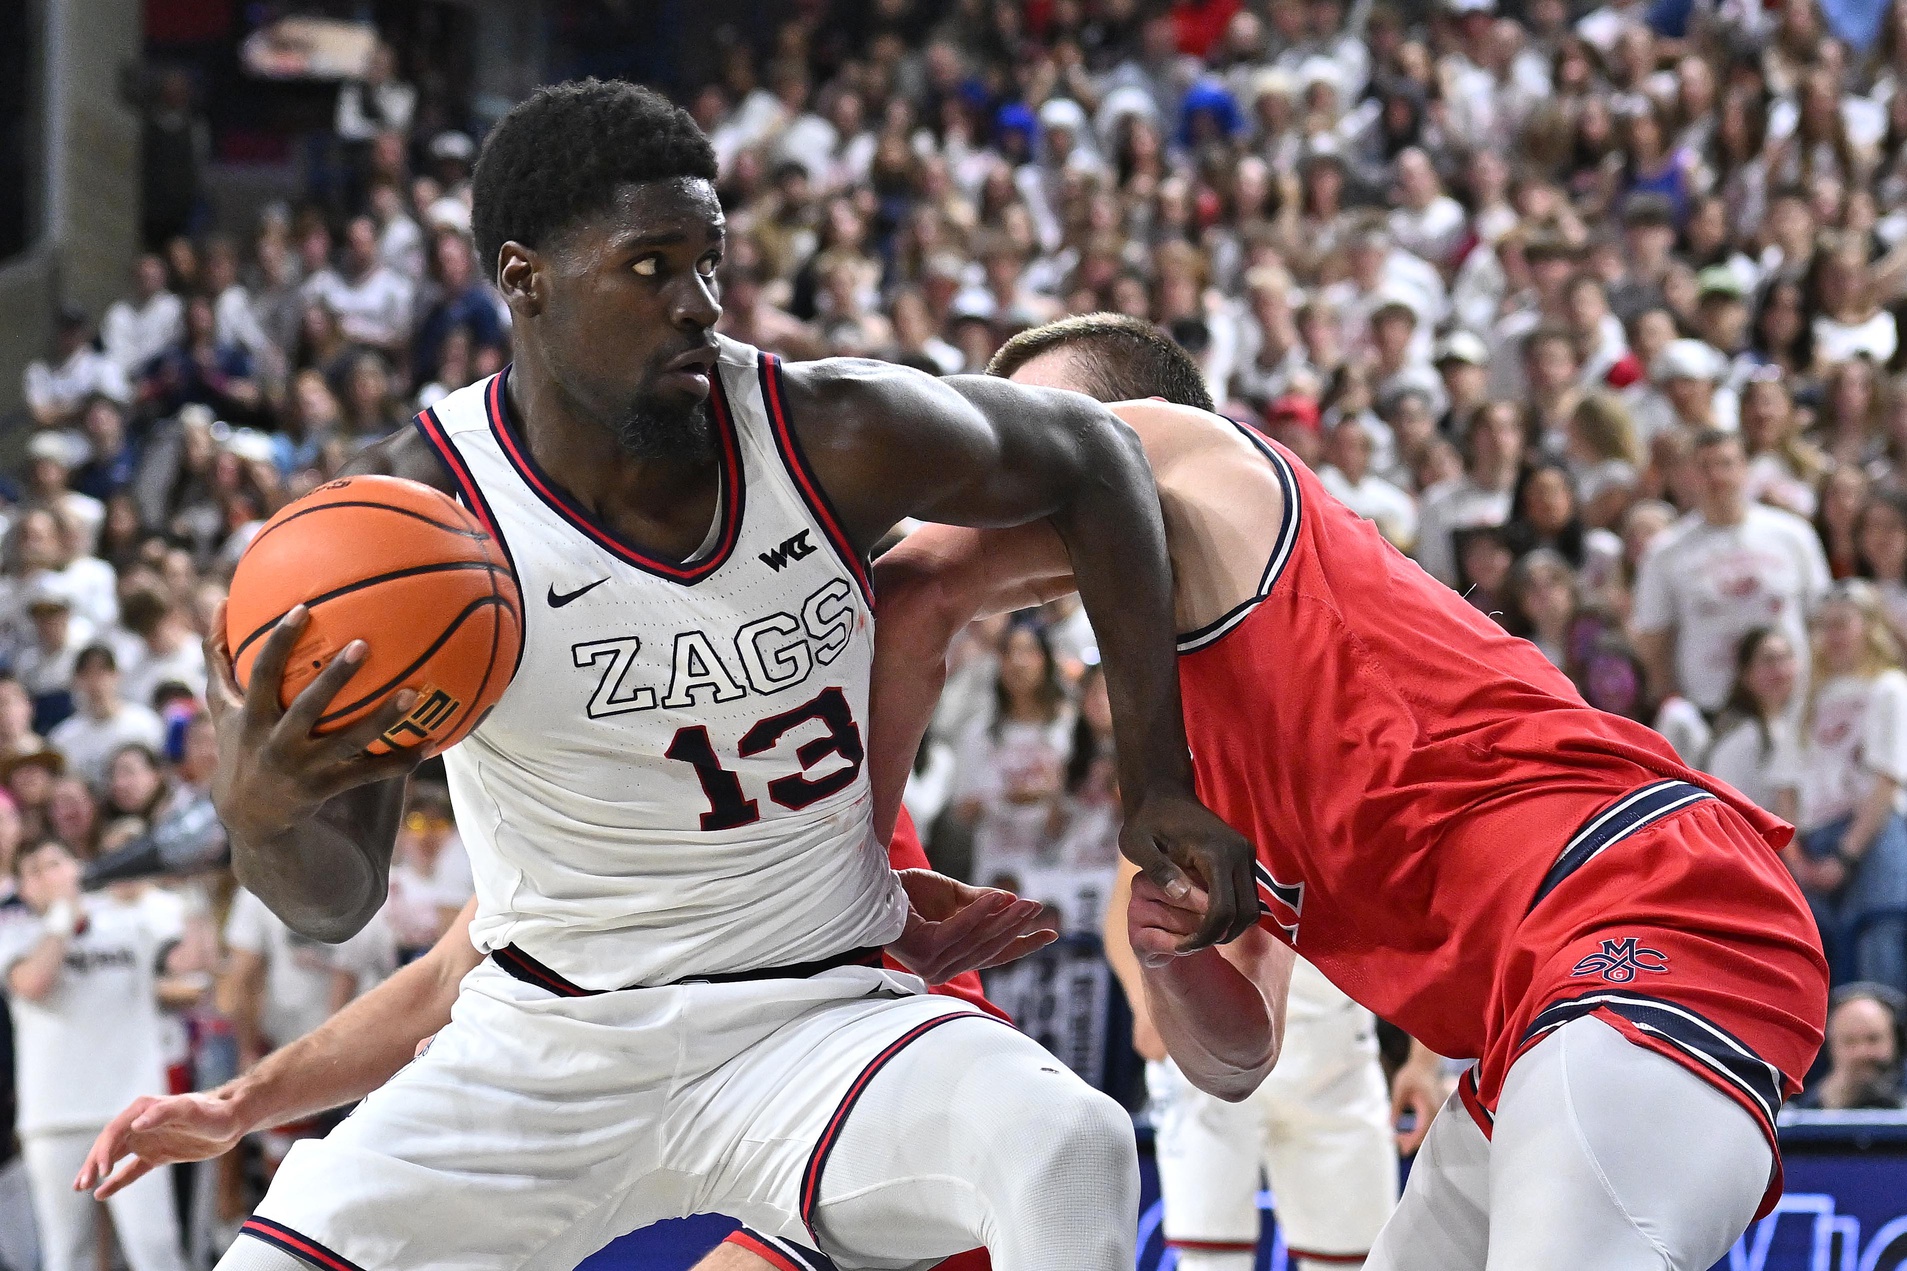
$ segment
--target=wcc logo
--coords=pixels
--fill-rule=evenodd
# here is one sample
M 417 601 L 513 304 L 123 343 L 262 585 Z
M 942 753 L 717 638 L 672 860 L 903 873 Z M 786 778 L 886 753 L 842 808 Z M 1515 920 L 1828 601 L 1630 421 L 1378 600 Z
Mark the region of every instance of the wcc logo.
M 1571 976 L 1599 975 L 1609 983 L 1627 984 L 1635 980 L 1638 971 L 1668 973 L 1667 956 L 1659 951 L 1639 946 L 1637 938 L 1629 937 L 1621 940 L 1602 940 L 1600 952 L 1584 957 L 1573 968 Z
M 760 560 L 778 573 L 788 563 L 801 560 L 814 553 L 817 549 L 809 540 L 809 531 L 805 529 L 785 540 L 775 548 L 758 554 Z

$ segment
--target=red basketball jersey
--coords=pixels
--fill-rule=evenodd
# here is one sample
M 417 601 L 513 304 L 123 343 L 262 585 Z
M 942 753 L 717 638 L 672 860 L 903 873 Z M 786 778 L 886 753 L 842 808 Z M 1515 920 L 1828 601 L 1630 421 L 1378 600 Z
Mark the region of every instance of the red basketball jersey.
M 1671 778 L 1710 790 L 1748 821 L 1761 844 L 1783 844 L 1792 830 L 1727 787 L 1684 767 L 1665 740 L 1643 725 L 1594 710 L 1533 644 L 1510 635 L 1389 545 L 1374 527 L 1328 495 L 1311 472 L 1276 444 L 1250 433 L 1278 475 L 1286 498 L 1282 527 L 1257 595 L 1210 626 L 1181 638 L 1179 666 L 1200 797 L 1257 844 L 1263 921 L 1350 995 L 1445 1056 L 1481 1057 L 1491 1045 L 1492 993 L 1544 879 L 1577 827 L 1624 793 Z

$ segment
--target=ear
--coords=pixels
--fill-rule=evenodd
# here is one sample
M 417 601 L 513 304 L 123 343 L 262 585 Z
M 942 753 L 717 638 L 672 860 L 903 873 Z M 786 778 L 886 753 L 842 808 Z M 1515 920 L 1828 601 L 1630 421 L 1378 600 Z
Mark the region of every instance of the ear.
M 532 316 L 540 312 L 542 302 L 543 274 L 541 256 L 533 249 L 513 240 L 504 242 L 499 251 L 496 273 L 497 287 L 513 311 Z

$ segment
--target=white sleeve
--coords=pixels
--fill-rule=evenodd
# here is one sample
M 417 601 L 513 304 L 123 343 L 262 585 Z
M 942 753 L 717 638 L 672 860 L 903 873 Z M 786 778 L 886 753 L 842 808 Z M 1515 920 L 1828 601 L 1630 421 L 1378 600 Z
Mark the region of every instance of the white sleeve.
M 37 916 L 23 908 L 0 916 L 0 973 L 10 970 L 12 966 L 28 955 L 38 943 L 44 933 L 43 924 Z
M 141 920 L 151 939 L 161 945 L 184 938 L 187 924 L 187 906 L 184 900 L 176 894 L 159 887 L 152 887 L 141 898 Z
M 23 382 L 23 392 L 29 406 L 35 409 L 47 409 L 54 403 L 53 378 L 50 368 L 43 362 L 35 361 L 27 367 Z
M 223 934 L 225 944 L 233 950 L 262 955 L 266 952 L 268 944 L 268 925 L 271 920 L 269 912 L 260 900 L 248 890 L 241 889 L 235 893 Z
M 1818 537 L 1804 521 L 1798 525 L 1798 543 L 1801 556 L 1802 584 L 1801 601 L 1805 615 L 1812 613 L 1832 584 L 1832 574 Z
M 1873 682 L 1864 721 L 1861 760 L 1864 767 L 1907 786 L 1907 675 L 1897 670 L 1884 671 Z
M 1631 620 L 1634 630 L 1643 633 L 1657 633 L 1671 630 L 1676 624 L 1670 559 L 1666 549 L 1657 549 L 1645 555 L 1639 567 Z

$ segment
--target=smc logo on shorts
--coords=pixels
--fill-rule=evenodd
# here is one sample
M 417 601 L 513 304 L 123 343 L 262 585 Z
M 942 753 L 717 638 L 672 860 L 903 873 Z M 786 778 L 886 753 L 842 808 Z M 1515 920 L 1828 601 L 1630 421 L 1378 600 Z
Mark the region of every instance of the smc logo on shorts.
M 1580 960 L 1571 971 L 1572 976 L 1599 975 L 1608 982 L 1623 984 L 1633 982 L 1638 971 L 1665 973 L 1669 970 L 1666 955 L 1659 951 L 1639 946 L 1637 938 L 1630 937 L 1619 940 L 1604 939 L 1601 943 L 1601 950 Z

